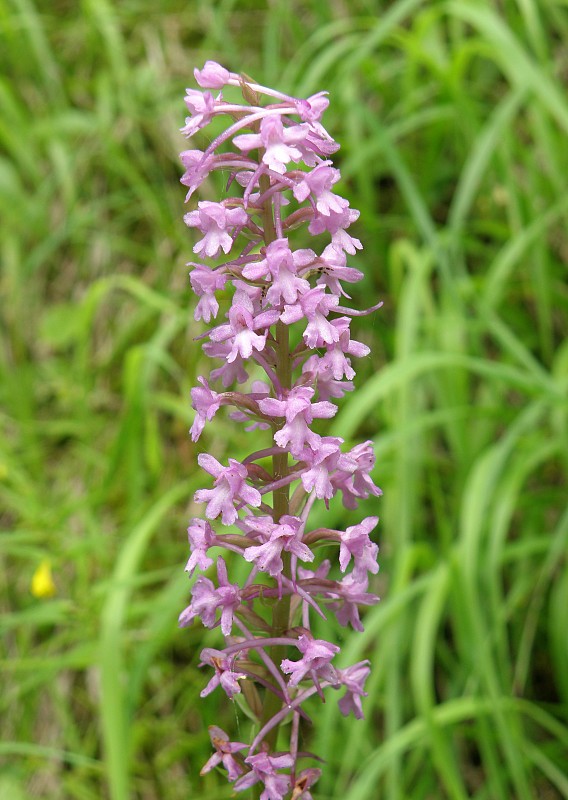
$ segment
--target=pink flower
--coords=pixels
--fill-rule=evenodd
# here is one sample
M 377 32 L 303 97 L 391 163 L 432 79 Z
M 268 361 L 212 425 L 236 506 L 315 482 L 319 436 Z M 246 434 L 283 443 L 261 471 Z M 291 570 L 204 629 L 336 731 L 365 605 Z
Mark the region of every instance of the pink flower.
M 216 536 L 211 526 L 207 521 L 196 518 L 194 518 L 187 529 L 191 552 L 190 557 L 186 565 L 185 569 L 191 577 L 197 566 L 203 571 L 213 564 L 213 560 L 207 556 L 207 550 L 216 543 Z
M 180 154 L 180 158 L 186 171 L 180 180 L 181 183 L 189 188 L 186 198 L 186 203 L 195 191 L 201 184 L 209 174 L 214 167 L 213 156 L 207 156 L 200 150 L 194 149 L 184 151 Z
M 337 332 L 338 336 L 337 340 L 334 344 L 329 346 L 325 355 L 321 358 L 318 366 L 320 371 L 329 370 L 334 379 L 338 381 L 345 377 L 351 380 L 355 375 L 355 370 L 352 368 L 350 360 L 346 358 L 346 354 L 352 355 L 356 357 L 364 357 L 370 352 L 368 347 L 362 343 L 350 339 L 350 334 L 349 327 L 350 321 L 347 317 L 342 317 L 331 321 L 331 324 Z
M 318 235 L 326 231 L 332 234 L 332 244 L 336 249 L 343 250 L 353 255 L 357 249 L 361 249 L 362 246 L 360 241 L 346 233 L 346 229 L 360 216 L 358 211 L 347 207 L 341 212 L 330 211 L 327 215 L 318 213 L 314 216 L 309 226 L 309 231 L 314 235 Z
M 295 302 L 300 295 L 304 294 L 311 288 L 308 281 L 297 276 L 297 270 L 315 259 L 315 252 L 308 250 L 299 250 L 294 253 L 289 249 L 288 239 L 278 239 L 268 245 L 265 252 L 266 257 L 262 260 L 248 265 L 243 269 L 243 277 L 257 281 L 264 278 L 269 280 L 269 287 L 266 294 L 267 301 L 275 306 L 280 306 L 284 302 L 290 304 Z
M 361 703 L 361 698 L 366 697 L 368 693 L 364 691 L 364 684 L 370 672 L 369 660 L 365 660 L 343 670 L 337 670 L 337 674 L 340 685 L 345 686 L 346 690 L 345 694 L 339 701 L 339 707 L 342 714 L 347 717 L 351 710 L 357 719 L 362 719 L 364 716 Z
M 377 596 L 367 592 L 368 584 L 367 576 L 349 573 L 331 593 L 340 599 L 331 604 L 330 609 L 334 611 L 338 622 L 345 627 L 349 624 L 357 631 L 362 632 L 364 629 L 359 616 L 359 605 L 375 605 L 380 600 Z
M 260 122 L 260 134 L 243 134 L 235 137 L 233 141 L 238 148 L 247 153 L 253 149 L 265 149 L 261 161 L 275 172 L 281 174 L 286 173 L 286 164 L 291 161 L 298 162 L 302 157 L 302 151 L 296 146 L 305 140 L 308 133 L 307 127 L 302 125 L 295 125 L 285 128 L 279 115 L 272 114 L 264 117 Z
M 206 687 L 201 691 L 200 696 L 205 697 L 220 685 L 230 699 L 242 691 L 238 681 L 247 677 L 244 673 L 239 673 L 234 670 L 235 657 L 227 657 L 224 652 L 210 648 L 204 648 L 201 653 L 201 662 L 213 667 L 215 672 Z
M 224 635 L 229 636 L 231 632 L 233 621 L 233 616 L 241 601 L 241 593 L 238 584 L 229 584 L 227 577 L 227 570 L 223 558 L 219 557 L 217 562 L 218 588 L 210 580 L 202 575 L 198 577 L 192 588 L 192 600 L 190 604 L 181 614 L 179 618 L 179 627 L 187 627 L 195 617 L 199 617 L 204 625 L 209 628 L 215 627 L 217 623 L 216 618 L 216 610 L 221 609 L 220 627 Z
M 224 388 L 228 388 L 235 383 L 241 384 L 247 381 L 249 376 L 245 368 L 243 359 L 238 353 L 234 354 L 232 343 L 229 341 L 218 342 L 212 341 L 203 344 L 203 352 L 208 356 L 212 358 L 226 359 L 218 368 L 212 370 L 210 375 L 212 382 L 221 379 Z M 231 353 L 234 358 L 230 361 L 226 360 Z
M 340 398 L 344 396 L 345 392 L 353 391 L 354 387 L 352 381 L 337 380 L 333 377 L 332 366 L 329 361 L 324 361 L 325 357 L 321 358 L 317 355 L 313 355 L 303 364 L 302 371 L 305 376 L 311 378 L 311 384 L 317 387 L 318 394 L 321 400 L 328 400 L 331 398 Z
M 294 760 L 291 754 L 277 755 L 269 755 L 264 752 L 246 757 L 245 763 L 251 767 L 251 771 L 241 777 L 234 785 L 235 790 L 239 792 L 249 788 L 260 781 L 265 787 L 260 796 L 260 800 L 283 800 L 290 787 L 290 775 L 277 774 L 276 770 L 288 768 L 293 766 Z
M 332 478 L 332 482 L 335 488 L 343 493 L 343 504 L 346 508 L 353 509 L 357 508 L 359 499 L 366 499 L 371 494 L 375 496 L 382 496 L 382 490 L 375 485 L 370 475 L 375 463 L 375 458 L 371 442 L 367 441 L 356 446 L 347 453 L 343 454 L 338 465 L 339 469 Z
M 258 546 L 247 547 L 243 555 L 245 560 L 255 563 L 260 570 L 267 572 L 273 577 L 279 576 L 283 570 L 282 551 L 288 551 L 304 562 L 314 560 L 314 553 L 301 540 L 303 525 L 301 518 L 284 514 L 278 523 L 274 523 L 271 517 L 248 517 L 243 520 L 246 529 L 253 535 L 258 534 L 263 543 Z
M 238 516 L 234 503 L 239 500 L 254 507 L 261 506 L 261 497 L 258 491 L 246 483 L 247 469 L 240 462 L 230 458 L 228 467 L 224 467 L 212 456 L 208 454 L 199 454 L 198 459 L 199 465 L 216 479 L 213 490 L 198 490 L 195 494 L 195 501 L 199 503 L 207 503 L 206 516 L 210 519 L 216 519 L 221 514 L 223 525 L 231 525 L 236 521 Z
M 250 358 L 254 350 L 263 351 L 266 343 L 267 330 L 278 318 L 278 311 L 274 310 L 256 314 L 252 300 L 243 292 L 237 292 L 233 299 L 233 303 L 228 313 L 229 323 L 220 326 L 210 331 L 210 337 L 213 342 L 223 342 L 230 339 L 231 348 L 226 357 L 229 363 L 233 361 L 239 356 L 244 359 Z M 264 333 L 257 333 L 258 329 Z
M 209 88 L 220 89 L 230 81 L 231 77 L 231 73 L 216 62 L 208 60 L 202 69 L 194 68 L 194 77 L 199 86 L 203 88 Z
M 321 770 L 317 768 L 306 768 L 296 775 L 296 779 L 292 795 L 292 798 L 298 798 L 298 800 L 313 800 L 313 796 L 308 789 L 321 777 Z
M 241 208 L 227 209 L 223 204 L 206 201 L 200 201 L 198 205 L 198 209 L 188 213 L 183 217 L 187 227 L 197 227 L 205 236 L 194 245 L 193 251 L 212 258 L 217 257 L 221 249 L 226 255 L 230 250 L 233 243 L 233 235 L 235 231 L 245 226 L 249 219 L 247 213 Z
M 197 264 L 191 262 L 187 263 L 195 268 L 190 273 L 190 281 L 193 291 L 200 299 L 196 308 L 194 316 L 196 321 L 202 319 L 207 323 L 218 314 L 219 306 L 215 296 L 215 291 L 222 289 L 227 281 L 227 274 L 221 269 L 214 270 L 205 265 Z
M 337 407 L 326 401 L 310 403 L 315 391 L 311 388 L 299 386 L 291 389 L 284 400 L 269 398 L 259 401 L 260 410 L 266 415 L 276 417 L 285 417 L 286 423 L 273 437 L 278 446 L 284 448 L 289 444 L 292 455 L 296 456 L 301 454 L 305 445 L 309 445 L 312 449 L 316 450 L 320 441 L 320 437 L 310 430 L 309 426 L 315 418 L 332 418 L 337 411 Z
M 334 495 L 334 488 L 331 481 L 330 476 L 336 468 L 341 454 L 340 446 L 343 440 L 336 437 L 323 437 L 315 450 L 306 449 L 303 454 L 303 460 L 309 465 L 309 469 L 301 474 L 302 485 L 307 492 L 314 490 L 316 498 L 328 500 Z
M 297 200 L 302 201 L 306 200 L 310 194 L 314 195 L 317 212 L 328 217 L 331 213 L 342 214 L 349 205 L 348 201 L 331 192 L 331 188 L 340 178 L 340 171 L 325 164 L 321 164 L 310 172 L 306 173 L 302 180 L 294 188 L 293 193 Z
M 304 141 L 299 144 L 302 154 L 302 159 L 306 165 L 313 168 L 319 165 L 322 159 L 326 159 L 338 150 L 339 146 L 319 122 L 308 122 L 308 133 Z
M 321 273 L 316 284 L 327 286 L 330 290 L 332 294 L 342 295 L 350 299 L 341 286 L 340 281 L 341 280 L 351 283 L 359 282 L 363 277 L 363 273 L 356 269 L 346 266 L 346 258 L 345 253 L 342 249 L 330 244 L 324 250 L 318 260 Z
M 197 380 L 202 386 L 191 389 L 192 406 L 197 412 L 193 423 L 190 430 L 191 437 L 194 442 L 198 440 L 204 427 L 206 421 L 210 421 L 214 417 L 220 406 L 223 400 L 223 395 L 211 390 L 206 379 L 200 376 Z
M 233 754 L 247 748 L 246 744 L 230 741 L 228 736 L 223 730 L 216 726 L 209 726 L 209 732 L 212 744 L 215 749 L 215 753 L 208 760 L 201 770 L 200 774 L 204 775 L 221 763 L 227 769 L 229 781 L 233 781 L 244 772 L 243 766 L 234 758 Z
M 346 531 L 341 533 L 341 542 L 339 560 L 341 572 L 345 572 L 352 556 L 355 564 L 354 572 L 357 576 L 362 574 L 366 575 L 367 571 L 375 574 L 380 570 L 377 562 L 378 546 L 369 539 L 369 532 L 374 529 L 378 523 L 378 517 L 373 516 L 365 519 L 357 525 L 348 527 Z
M 322 91 L 306 99 L 300 99 L 295 102 L 301 120 L 305 122 L 319 122 L 324 112 L 330 104 L 327 98 L 328 92 Z
M 187 118 L 185 126 L 181 128 L 181 132 L 188 137 L 192 136 L 196 132 L 201 128 L 206 126 L 210 121 L 215 110 L 215 100 L 210 92 L 201 92 L 190 89 L 186 89 L 185 103 L 190 112 L 191 116 Z
M 293 676 L 289 680 L 289 686 L 296 686 L 309 673 L 313 680 L 326 680 L 332 683 L 336 682 L 336 671 L 330 664 L 331 659 L 339 652 L 340 648 L 336 645 L 320 639 L 312 639 L 305 635 L 300 635 L 297 646 L 303 656 L 300 660 L 295 662 L 285 658 L 281 664 L 282 671 Z
M 287 326 L 298 321 L 304 317 L 308 319 L 308 324 L 303 336 L 307 346 L 311 348 L 321 347 L 339 340 L 339 333 L 327 318 L 329 314 L 338 304 L 339 300 L 337 296 L 326 294 L 324 287 L 317 286 L 298 298 L 294 305 L 286 305 L 284 311 L 279 317 Z

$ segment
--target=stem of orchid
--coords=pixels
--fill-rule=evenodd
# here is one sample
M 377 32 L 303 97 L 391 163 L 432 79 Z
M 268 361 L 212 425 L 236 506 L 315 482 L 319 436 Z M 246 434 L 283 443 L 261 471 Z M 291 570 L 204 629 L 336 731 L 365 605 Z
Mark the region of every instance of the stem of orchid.
M 273 519 L 277 524 L 283 515 L 289 514 L 289 486 L 284 479 L 289 475 L 288 458 L 288 451 L 273 454 L 273 476 L 278 485 L 273 491 Z M 276 325 L 276 374 L 281 387 L 286 390 L 291 388 L 291 359 L 288 326 L 279 321 Z M 289 626 L 290 604 L 290 596 L 285 596 L 274 604 L 272 623 L 272 636 L 282 636 Z M 274 220 L 272 199 L 268 198 L 263 207 L 264 242 L 266 247 L 277 238 Z M 262 718 L 260 722 L 261 728 L 281 709 L 282 702 L 276 694 L 266 693 Z M 270 647 L 270 658 L 277 666 L 285 656 L 285 648 L 281 646 Z M 278 735 L 278 725 L 267 733 L 266 741 L 271 752 L 275 749 Z M 284 566 L 282 575 L 291 579 L 290 554 L 283 551 L 282 556 Z M 270 189 L 270 176 L 262 175 L 260 179 L 260 191 L 261 195 Z

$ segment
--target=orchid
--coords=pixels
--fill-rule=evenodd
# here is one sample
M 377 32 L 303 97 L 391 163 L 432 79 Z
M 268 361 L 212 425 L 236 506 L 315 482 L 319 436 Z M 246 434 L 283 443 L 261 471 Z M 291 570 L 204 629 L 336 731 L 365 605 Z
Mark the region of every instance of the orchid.
M 190 284 L 198 299 L 194 319 L 213 326 L 200 337 L 205 354 L 218 362 L 208 377 L 200 375 L 190 397 L 195 414 L 190 433 L 195 443 L 223 406 L 232 406 L 231 419 L 264 438 L 263 444 L 243 460 L 229 458 L 226 465 L 204 452 L 197 459 L 208 483 L 194 493 L 206 519 L 192 518 L 188 528 L 190 553 L 186 568 L 190 576 L 200 570 L 192 585 L 190 602 L 178 619 L 182 628 L 199 620 L 206 628 L 220 628 L 226 645 L 201 651 L 201 667 L 214 670 L 200 694 L 204 697 L 217 690 L 248 703 L 258 726 L 252 743 L 233 742 L 217 725 L 209 729 L 214 752 L 201 773 L 223 765 L 237 793 L 257 784 L 262 800 L 309 800 L 321 770 L 299 764 L 313 756 L 298 749 L 300 725 L 309 722 L 303 703 L 330 688 L 345 690 L 338 704 L 342 713 L 363 717 L 364 683 L 371 669 L 367 660 L 341 668 L 339 644 L 314 637 L 311 627 L 313 616 L 334 614 L 341 625 L 363 630 L 359 609 L 379 601 L 368 585 L 378 571 L 378 546 L 370 538 L 379 518 L 372 515 L 341 530 L 310 526 L 310 511 L 317 500 L 328 504 L 337 493 L 349 511 L 357 509 L 359 501 L 382 494 L 370 475 L 376 463 L 370 441 L 345 450 L 343 438 L 319 433 L 319 426 L 338 412 L 333 401 L 354 389 L 354 359 L 368 356 L 369 348 L 351 336 L 351 319 L 378 310 L 380 303 L 359 312 L 341 303 L 350 299 L 343 285 L 357 283 L 364 275 L 346 262 L 363 245 L 347 231 L 360 215 L 334 190 L 342 177 L 329 158 L 339 148 L 320 121 L 329 103 L 325 91 L 306 99 L 291 97 L 209 61 L 194 73 L 201 90 L 188 88 L 185 101 L 189 114 L 181 131 L 187 138 L 199 133 L 215 118 L 225 115 L 228 126 L 203 149 L 187 149 L 181 155 L 188 201 L 211 172 L 222 169 L 242 195 L 201 201 L 183 219 L 198 236 L 193 248 L 197 258 L 225 259 L 220 265 L 191 262 Z M 303 223 L 311 235 L 326 237 L 325 244 L 303 249 L 293 245 L 292 234 Z M 239 584 L 228 579 L 234 558 L 244 559 L 249 576 Z M 278 727 L 290 718 L 289 745 L 279 751 Z M 317 545 L 335 549 L 335 573 L 330 560 L 317 559 Z M 244 102 L 230 102 L 222 96 L 226 87 L 240 87 Z M 231 290 L 225 318 L 218 321 L 220 292 Z M 231 558 L 216 555 L 216 579 L 208 574 L 214 563 L 210 548 L 224 548 Z M 266 603 L 272 608 L 272 621 L 266 622 Z

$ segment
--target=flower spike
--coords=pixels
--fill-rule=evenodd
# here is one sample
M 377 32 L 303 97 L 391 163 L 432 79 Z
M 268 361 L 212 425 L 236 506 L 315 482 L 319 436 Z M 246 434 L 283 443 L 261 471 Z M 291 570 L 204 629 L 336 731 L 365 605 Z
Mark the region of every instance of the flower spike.
M 308 800 L 322 770 L 299 762 L 318 757 L 298 749 L 300 727 L 311 721 L 302 705 L 316 694 L 323 700 L 328 689 L 344 690 L 338 704 L 342 713 L 363 717 L 364 683 L 371 669 L 367 660 L 341 668 L 339 644 L 314 637 L 311 626 L 314 614 L 363 631 L 359 608 L 379 602 L 368 586 L 378 571 L 378 545 L 370 538 L 379 518 L 371 515 L 339 531 L 310 525 L 312 505 L 340 494 L 345 508 L 354 511 L 361 500 L 382 495 L 370 476 L 375 463 L 370 441 L 345 450 L 343 438 L 324 435 L 319 427 L 338 412 L 334 400 L 354 389 L 354 360 L 369 355 L 369 348 L 351 336 L 351 320 L 378 310 L 380 302 L 362 311 L 341 304 L 351 299 L 344 286 L 360 281 L 364 275 L 346 262 L 363 245 L 348 230 L 360 215 L 336 190 L 342 176 L 329 158 L 339 147 L 320 122 L 329 102 L 325 91 L 302 100 L 263 86 L 210 60 L 193 74 L 200 89 L 187 88 L 185 102 L 189 114 L 181 131 L 188 139 L 204 130 L 214 118 L 225 116 L 228 124 L 204 149 L 186 149 L 181 154 L 188 201 L 213 171 L 224 171 L 232 194 L 218 200 L 200 199 L 183 218 L 195 235 L 193 250 L 198 261 L 189 263 L 191 286 L 198 300 L 193 316 L 211 327 L 197 338 L 206 354 L 217 366 L 190 391 L 195 414 L 190 433 L 194 443 L 225 405 L 232 408 L 228 417 L 256 436 L 252 453 L 241 461 L 230 457 L 227 464 L 204 452 L 196 459 L 208 483 L 196 491 L 194 501 L 202 506 L 205 519 L 193 518 L 187 528 L 190 552 L 186 567 L 190 576 L 201 570 L 192 585 L 190 602 L 178 620 L 182 628 L 199 620 L 206 628 L 220 628 L 225 647 L 202 649 L 200 666 L 213 671 L 201 692 L 202 698 L 219 688 L 232 700 L 238 695 L 257 719 L 257 734 L 250 744 L 235 742 L 218 726 L 209 727 L 214 752 L 200 774 L 222 765 L 237 793 L 257 784 L 261 800 Z M 310 235 L 327 237 L 326 244 L 304 249 L 293 244 L 292 233 L 303 224 Z M 248 574 L 241 586 L 228 578 L 235 558 L 242 558 Z M 291 718 L 289 745 L 284 752 L 276 749 L 278 728 Z M 228 102 L 222 97 L 226 86 L 240 88 L 244 102 Z M 317 558 L 321 544 L 335 547 L 335 572 L 330 561 Z M 218 319 L 220 292 L 232 288 L 224 319 Z M 211 548 L 223 548 L 230 558 L 216 555 L 216 578 Z

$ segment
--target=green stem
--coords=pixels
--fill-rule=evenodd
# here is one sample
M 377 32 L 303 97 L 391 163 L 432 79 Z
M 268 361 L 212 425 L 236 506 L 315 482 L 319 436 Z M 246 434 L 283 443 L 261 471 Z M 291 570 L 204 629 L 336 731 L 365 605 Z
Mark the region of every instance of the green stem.
M 282 387 L 286 389 L 291 388 L 291 359 L 288 326 L 279 321 L 276 326 L 276 374 Z M 275 603 L 273 611 L 271 636 L 282 636 L 289 627 L 290 597 L 286 596 Z M 276 523 L 285 515 L 289 513 L 289 486 L 285 485 L 273 491 L 273 518 Z M 269 198 L 264 205 L 263 214 L 264 240 L 266 247 L 277 238 L 274 222 L 272 202 Z M 281 709 L 281 700 L 274 694 L 267 692 L 265 696 L 261 727 Z M 288 452 L 273 455 L 273 470 L 274 480 L 278 480 L 289 475 Z M 277 666 L 286 655 L 286 648 L 282 646 L 273 646 L 269 651 L 270 657 Z M 275 750 L 278 734 L 278 725 L 267 734 L 266 741 L 271 751 Z M 283 553 L 283 574 L 287 577 L 291 576 L 289 553 Z M 262 195 L 270 186 L 270 178 L 265 175 L 260 178 L 260 191 Z

